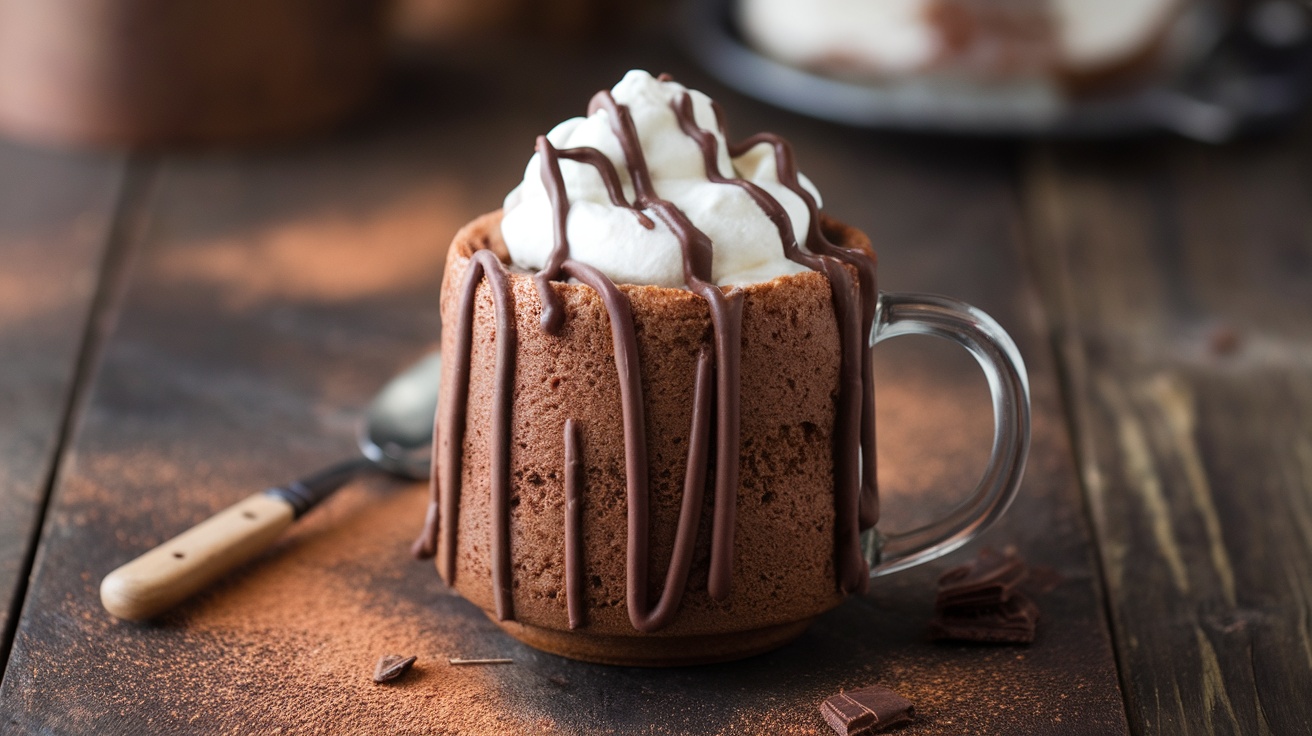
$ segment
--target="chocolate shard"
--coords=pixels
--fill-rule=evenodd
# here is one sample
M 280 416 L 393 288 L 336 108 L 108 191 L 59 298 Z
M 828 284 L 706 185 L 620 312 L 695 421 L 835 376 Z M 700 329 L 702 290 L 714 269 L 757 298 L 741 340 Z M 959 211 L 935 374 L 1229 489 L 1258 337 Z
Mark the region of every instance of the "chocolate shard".
M 991 605 L 979 605 L 950 608 L 940 612 L 930 623 L 930 638 L 934 640 L 966 641 L 971 642 L 1027 644 L 1034 641 L 1039 610 L 1030 599 L 1019 593 L 1014 593 L 1008 600 Z
M 912 721 L 914 717 L 914 707 L 911 702 L 894 692 L 878 685 L 840 693 L 829 698 L 822 703 L 820 710 L 827 723 L 841 736 L 857 736 L 876 733 Z
M 1000 552 L 986 548 L 971 562 L 948 571 L 939 578 L 939 589 L 935 604 L 935 618 L 931 621 L 929 634 L 931 639 L 990 643 L 1028 644 L 1034 641 L 1039 609 L 1018 587 L 1029 578 L 1029 568 L 1013 546 Z
M 939 590 L 935 605 L 936 609 L 940 610 L 950 607 L 989 604 L 1005 601 L 1015 593 L 1018 585 L 1028 577 L 1028 567 L 1012 546 L 1001 552 L 986 548 L 971 562 L 945 572 L 939 579 Z
M 373 677 L 376 683 L 390 682 L 399 678 L 409 671 L 417 660 L 416 656 L 405 657 L 400 655 L 384 655 L 377 663 Z

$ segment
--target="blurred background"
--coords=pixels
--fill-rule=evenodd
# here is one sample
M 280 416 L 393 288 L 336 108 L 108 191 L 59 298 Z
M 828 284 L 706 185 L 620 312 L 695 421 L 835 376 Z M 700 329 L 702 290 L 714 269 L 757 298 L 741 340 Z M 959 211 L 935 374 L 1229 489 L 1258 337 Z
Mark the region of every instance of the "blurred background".
M 1287 123 L 1300 109 L 1312 79 L 1307 46 L 1312 18 L 1307 0 L 880 0 L 688 0 L 563 0 L 546 4 L 525 0 L 198 0 L 181 5 L 159 0 L 0 0 L 0 130 L 13 138 L 61 147 L 244 143 L 312 134 L 367 115 L 386 93 L 432 93 L 413 72 L 435 59 L 465 64 L 535 45 L 539 54 L 582 56 L 653 35 L 670 39 L 701 68 L 740 92 L 806 115 L 856 126 L 972 135 L 1108 137 L 1164 130 L 1213 142 Z

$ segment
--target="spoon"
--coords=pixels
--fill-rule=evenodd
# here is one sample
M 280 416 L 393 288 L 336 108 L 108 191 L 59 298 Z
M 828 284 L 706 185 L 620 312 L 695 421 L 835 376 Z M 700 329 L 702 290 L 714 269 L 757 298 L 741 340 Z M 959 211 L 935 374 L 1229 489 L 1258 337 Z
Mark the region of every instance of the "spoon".
M 434 416 L 438 398 L 440 355 L 434 351 L 387 383 L 366 410 L 357 439 L 362 456 L 338 463 L 287 485 L 270 489 L 246 498 L 111 572 L 102 582 L 100 590 L 102 604 L 114 617 L 141 621 L 159 615 L 268 548 L 288 526 L 356 476 L 367 471 L 380 471 L 411 480 L 427 479 L 430 474 Z

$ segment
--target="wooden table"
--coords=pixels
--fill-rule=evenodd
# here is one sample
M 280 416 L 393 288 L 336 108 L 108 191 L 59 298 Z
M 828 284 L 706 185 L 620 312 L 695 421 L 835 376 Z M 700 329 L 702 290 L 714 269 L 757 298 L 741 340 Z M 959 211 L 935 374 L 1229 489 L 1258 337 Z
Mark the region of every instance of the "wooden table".
M 661 42 L 580 55 L 539 48 L 474 47 L 405 72 L 381 109 L 338 136 L 249 153 L 58 155 L 0 143 L 0 661 L 0 731 L 18 733 L 826 733 L 816 706 L 838 689 L 880 683 L 914 699 L 920 717 L 904 734 L 1312 733 L 1312 174 L 1312 126 L 1219 149 L 1165 138 L 1102 145 L 987 142 L 870 134 L 795 117 L 729 93 Z M 739 663 L 668 671 L 598 667 L 538 653 L 512 641 L 405 552 L 421 521 L 426 488 L 381 478 L 355 483 L 303 520 L 272 552 L 156 624 L 117 622 L 99 607 L 97 585 L 107 571 L 249 493 L 351 454 L 361 406 L 393 371 L 429 350 L 438 337 L 437 293 L 445 245 L 460 223 L 493 208 L 521 176 L 534 139 L 632 66 L 664 70 L 722 100 L 736 136 L 767 128 L 788 136 L 831 213 L 870 232 L 879 251 L 884 289 L 946 292 L 989 310 L 1016 338 L 1032 373 L 1035 442 L 1021 495 L 1001 526 L 947 559 L 887 579 L 823 617 L 794 645 Z M 881 478 L 890 526 L 910 524 L 960 497 L 982 467 L 990 425 L 983 380 L 968 357 L 949 346 L 908 338 L 878 351 Z M 1013 545 L 1062 581 L 1039 599 L 1043 614 L 1036 643 L 1025 648 L 930 644 L 925 637 L 936 575 L 987 545 Z M 371 683 L 372 664 L 389 651 L 420 656 L 417 672 L 390 687 Z M 452 668 L 447 656 L 509 656 L 512 665 Z

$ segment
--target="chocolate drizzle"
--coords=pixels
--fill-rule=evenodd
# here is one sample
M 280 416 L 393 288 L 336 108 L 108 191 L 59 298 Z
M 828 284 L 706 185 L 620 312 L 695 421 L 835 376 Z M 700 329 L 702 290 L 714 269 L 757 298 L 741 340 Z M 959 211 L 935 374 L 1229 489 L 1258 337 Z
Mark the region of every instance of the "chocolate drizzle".
M 588 115 L 604 110 L 622 150 L 633 193 L 630 203 L 615 165 L 596 148 L 556 149 L 544 135 L 536 139 L 542 178 L 553 212 L 554 246 L 544 267 L 533 276 L 542 304 L 541 328 L 557 335 L 567 316 L 555 282 L 570 277 L 597 291 L 610 321 L 623 417 L 627 516 L 626 601 L 631 623 L 638 632 L 653 632 L 669 624 L 679 608 L 690 571 L 711 455 L 711 422 L 715 421 L 715 479 L 708 595 L 719 602 L 730 596 L 739 476 L 742 290 L 721 288 L 712 281 L 713 243 L 676 205 L 657 196 L 630 111 L 603 90 L 589 104 Z M 666 225 L 681 245 L 685 285 L 708 303 L 714 339 L 699 352 L 683 495 L 666 582 L 654 607 L 648 600 L 649 519 L 649 473 L 641 377 L 636 334 L 629 297 L 599 270 L 570 258 L 567 226 L 570 203 L 560 165 L 561 158 L 593 167 L 599 174 L 613 206 L 631 210 L 645 228 L 656 227 L 649 213 Z M 843 348 L 834 437 L 835 487 L 835 556 L 839 588 L 845 592 L 863 590 L 868 578 L 859 543 L 860 530 L 873 525 L 879 514 L 874 482 L 874 436 L 869 354 L 864 345 L 874 319 L 875 267 L 871 254 L 830 244 L 821 230 L 815 199 L 801 186 L 788 143 L 766 132 L 727 149 L 733 158 L 764 142 L 774 147 L 779 181 L 801 198 L 811 213 L 805 251 L 799 244 L 785 208 L 764 189 L 749 181 L 724 176 L 718 167 L 719 139 L 696 124 L 691 97 L 685 93 L 672 107 L 682 131 L 701 147 L 708 181 L 741 187 L 777 227 L 786 258 L 827 275 Z M 434 497 L 415 554 L 423 556 L 439 552 L 439 569 L 448 584 L 454 584 L 462 449 L 467 405 L 475 296 L 484 276 L 488 280 L 496 314 L 496 358 L 491 435 L 491 496 L 493 585 L 498 619 L 513 618 L 509 531 L 510 425 L 516 343 L 513 298 L 506 269 L 490 250 L 478 250 L 469 261 L 460 297 L 447 392 L 437 419 Z M 581 441 L 583 429 L 572 418 L 564 426 L 566 596 L 570 628 L 586 625 L 582 506 L 585 483 Z M 716 106 L 717 125 L 724 134 L 723 117 Z
M 420 553 L 439 552 L 438 568 L 448 585 L 454 585 L 456 570 L 456 541 L 460 488 L 461 460 L 466 419 L 475 299 L 479 285 L 486 275 L 494 304 L 496 324 L 496 358 L 490 443 L 491 467 L 490 479 L 493 538 L 491 557 L 496 614 L 499 620 L 513 619 L 513 607 L 509 539 L 510 426 L 517 338 L 513 296 L 505 267 L 491 250 L 478 250 L 472 257 L 464 279 L 457 321 L 454 327 L 457 332 L 451 369 L 450 390 L 441 401 L 436 425 L 435 463 L 437 487 L 441 492 L 439 513 L 427 515 L 432 526 L 421 538 Z M 437 551 L 435 533 L 440 523 L 443 546 Z
M 818 205 L 810 192 L 800 184 L 798 172 L 789 143 L 774 133 L 760 132 L 729 148 L 730 157 L 737 158 L 759 144 L 769 145 L 774 149 L 777 177 L 782 184 L 804 201 L 810 215 L 806 245 L 809 250 L 838 260 L 855 268 L 858 274 L 862 340 L 872 334 L 878 298 L 876 261 L 873 254 L 861 249 L 839 247 L 829 241 L 820 226 Z M 858 521 L 860 531 L 872 528 L 879 520 L 879 507 L 876 482 L 875 415 L 872 356 L 869 350 L 863 350 L 860 379 L 864 386 L 861 405 L 861 491 Z M 717 123 L 723 135 L 725 127 L 719 106 L 715 105 Z
M 863 591 L 868 581 L 867 566 L 860 548 L 860 531 L 857 510 L 860 500 L 861 469 L 858 464 L 863 456 L 874 457 L 873 445 L 867 453 L 862 453 L 861 440 L 864 355 L 868 356 L 861 330 L 861 306 L 853 276 L 838 258 L 828 255 L 815 255 L 800 248 L 787 212 L 783 205 L 761 187 L 749 180 L 725 177 L 718 168 L 719 143 L 714 134 L 697 125 L 691 96 L 685 92 L 672 107 L 680 127 L 701 149 L 707 178 L 714 183 L 738 186 L 748 194 L 777 229 L 785 255 L 788 259 L 825 274 L 831 285 L 835 312 L 838 320 L 842 353 L 834 439 L 836 530 L 835 550 L 840 586 L 844 592 Z M 778 176 L 781 182 L 795 191 L 801 190 L 791 156 L 777 157 Z M 816 223 L 819 217 L 818 209 L 808 193 L 807 202 L 813 232 L 823 238 Z M 723 114 L 715 104 L 716 123 L 724 136 Z
M 565 465 L 565 540 L 565 561 L 566 597 L 570 629 L 577 629 L 586 624 L 585 600 L 583 583 L 585 564 L 583 557 L 582 518 L 582 480 L 583 464 L 579 448 L 579 431 L 576 420 L 566 419 L 564 431 Z
M 595 95 L 589 105 L 588 115 L 605 109 L 614 134 L 619 140 L 634 189 L 634 207 L 653 211 L 668 227 L 680 243 L 685 281 L 691 291 L 706 300 L 710 309 L 717 367 L 716 393 L 717 405 L 715 494 L 708 592 L 713 600 L 726 600 L 731 591 L 733 541 L 738 487 L 740 424 L 740 385 L 742 292 L 735 289 L 727 294 L 712 282 L 713 247 L 710 239 L 675 205 L 657 196 L 632 118 L 626 106 L 617 104 L 610 92 L 603 90 Z
M 548 284 L 558 278 L 562 265 L 568 256 L 567 219 L 570 205 L 558 159 L 564 158 L 593 166 L 600 175 L 613 205 L 634 212 L 640 224 L 649 229 L 655 228 L 654 222 L 643 212 L 627 202 L 616 169 L 605 155 L 593 148 L 556 149 L 545 136 L 538 136 L 535 148 L 539 154 L 542 166 L 542 177 L 553 211 L 554 247 L 544 268 L 535 274 L 534 278 L 543 306 L 541 321 L 543 330 L 549 334 L 557 334 L 564 321 L 565 316 L 559 297 Z

